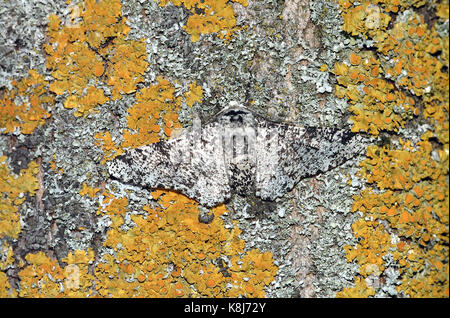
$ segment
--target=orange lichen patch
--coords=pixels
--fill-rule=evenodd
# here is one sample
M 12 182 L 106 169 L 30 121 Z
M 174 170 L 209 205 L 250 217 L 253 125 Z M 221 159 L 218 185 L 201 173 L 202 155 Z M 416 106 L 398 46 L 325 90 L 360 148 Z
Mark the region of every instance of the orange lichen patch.
M 354 53 L 351 53 L 349 59 L 352 65 L 359 65 L 361 61 L 361 57 L 358 55 Z
M 440 19 L 444 21 L 449 19 L 449 4 L 448 0 L 447 1 L 443 1 L 437 4 L 436 5 L 436 14 Z
M 86 195 L 93 199 L 100 190 L 99 188 L 95 188 L 87 185 L 86 182 L 83 182 L 81 191 L 78 193 L 82 196 Z
M 200 38 L 200 34 L 218 33 L 219 37 L 229 40 L 234 32 L 239 29 L 236 25 L 236 19 L 234 10 L 230 3 L 232 2 L 239 3 L 245 7 L 249 4 L 247 0 L 163 0 L 159 0 L 159 6 L 164 7 L 170 2 L 176 6 L 184 5 L 185 8 L 190 11 L 192 15 L 188 19 L 186 25 L 183 27 L 187 33 L 191 35 L 191 40 L 196 43 Z
M 158 78 L 158 83 L 149 87 L 141 89 L 136 95 L 137 103 L 128 109 L 127 123 L 130 130 L 125 130 L 123 136 L 124 140 L 120 147 L 125 148 L 136 148 L 151 143 L 159 142 L 161 138 L 160 132 L 161 128 L 180 128 L 181 124 L 178 121 L 178 111 L 181 105 L 182 97 L 175 97 L 175 87 L 167 80 L 162 78 Z M 170 137 L 171 130 L 165 129 L 165 138 Z
M 336 294 L 336 297 L 341 298 L 366 298 L 375 295 L 375 291 L 374 290 L 371 286 L 367 286 L 365 280 L 360 278 L 361 277 L 357 277 L 355 281 L 355 286 L 346 288 Z
M 26 195 L 34 196 L 39 187 L 38 179 L 34 176 L 38 173 L 38 166 L 34 161 L 30 162 L 27 169 L 21 170 L 18 176 L 11 173 L 7 166 L 7 160 L 6 156 L 1 156 L 0 159 L 0 238 L 7 236 L 11 238 L 17 238 L 20 231 L 21 231 L 20 220 L 20 216 L 18 212 L 18 207 L 25 201 Z
M 189 85 L 189 91 L 185 93 L 185 97 L 186 103 L 189 107 L 192 107 L 195 102 L 201 102 L 203 98 L 203 91 L 202 87 L 196 84 L 196 82 L 194 82 Z
M 0 296 L 1 298 L 14 297 L 16 296 L 15 290 L 11 288 L 8 278 L 8 277 L 4 272 L 0 270 Z
M 74 114 L 76 117 L 85 116 L 92 112 L 96 112 L 94 108 L 98 105 L 100 105 L 110 100 L 104 95 L 104 91 L 93 86 L 89 86 L 85 95 L 83 95 L 80 97 L 76 95 L 70 95 L 64 103 L 64 107 L 70 109 L 76 108 Z
M 10 133 L 15 131 L 15 129 L 19 129 L 22 134 L 31 134 L 37 126 L 44 124 L 46 118 L 50 117 L 50 113 L 45 109 L 54 102 L 53 97 L 48 94 L 48 83 L 44 80 L 43 76 L 34 70 L 30 70 L 28 76 L 18 81 L 12 81 L 13 90 L 6 90 L 0 98 L 0 131 L 3 133 Z
M 421 141 L 413 145 L 408 141 L 398 140 L 400 146 L 368 146 L 367 159 L 361 162 L 360 176 L 368 182 L 369 186 L 354 198 L 353 211 L 362 211 L 363 217 L 353 225 L 354 234 L 360 239 L 357 245 L 346 247 L 348 260 L 357 262 L 360 266 L 360 275 L 364 277 L 370 275 L 381 276 L 384 269 L 383 255 L 392 255 L 400 271 L 401 283 L 397 288 L 398 292 L 411 297 L 449 297 L 448 242 L 449 207 L 448 166 L 449 149 L 448 120 L 448 62 L 448 36 L 442 38 L 437 31 L 437 25 L 428 25 L 422 16 L 415 13 L 413 8 L 426 5 L 431 8 L 435 6 L 422 0 L 385 0 L 367 1 L 339 1 L 344 19 L 344 30 L 353 35 L 362 35 L 373 40 L 378 54 L 383 56 L 378 60 L 372 52 L 361 51 L 362 61 L 359 65 L 353 61 L 335 64 L 335 73 L 338 77 L 337 96 L 349 99 L 350 110 L 355 114 L 351 119 L 354 124 L 353 131 L 367 131 L 376 136 L 380 130 L 395 131 L 407 121 L 414 120 L 416 116 L 423 116 L 433 128 L 422 135 Z M 448 18 L 448 0 L 435 5 L 438 20 L 431 23 L 440 23 Z M 383 16 L 386 12 L 392 14 L 402 12 L 394 21 L 391 28 L 386 28 L 390 19 Z M 373 28 L 367 18 L 371 15 L 377 19 L 378 27 Z M 354 59 L 355 53 L 350 53 L 350 59 Z M 382 242 L 383 247 L 375 243 Z M 342 294 L 350 290 L 345 288 Z
M 373 37 L 378 34 L 382 33 L 386 30 L 391 19 L 388 13 L 397 13 L 413 7 L 418 7 L 423 6 L 426 2 L 426 0 L 364 0 L 360 1 L 348 0 L 337 0 L 342 10 L 342 17 L 344 21 L 343 30 L 354 36 L 358 35 L 362 35 L 365 37 Z
M 112 100 L 120 99 L 122 94 L 134 93 L 137 83 L 144 81 L 142 76 L 147 69 L 145 43 L 142 41 L 124 40 L 129 31 L 125 18 L 121 16 L 121 5 L 119 0 L 87 0 L 82 4 L 77 5 L 80 22 L 75 25 L 62 25 L 60 18 L 55 15 L 49 16 L 48 34 L 49 43 L 44 45 L 47 55 L 47 68 L 51 70 L 55 80 L 50 84 L 50 91 L 62 96 L 66 91 L 69 95 L 64 105 L 68 108 L 77 108 L 76 116 L 85 115 L 93 110 L 96 105 L 101 105 L 109 100 L 104 94 L 103 90 L 94 87 L 98 84 L 106 84 L 111 86 Z
M 106 74 L 108 78 L 107 84 L 113 87 L 112 93 L 113 99 L 121 99 L 121 94 L 128 94 L 134 92 L 138 83 L 143 81 L 143 76 L 149 64 L 146 61 L 146 49 L 144 40 L 139 41 L 125 40 L 121 38 L 116 38 L 113 42 L 111 46 L 107 46 L 104 51 L 105 51 L 104 56 L 109 56 L 109 61 L 113 64 L 107 70 Z
M 448 65 L 448 36 L 441 39 L 435 27 L 426 25 L 423 17 L 413 12 L 407 13 L 406 18 L 400 19 L 387 31 L 386 26 L 389 19 L 385 21 L 383 12 L 395 12 L 392 8 L 402 11 L 411 6 L 422 6 L 425 1 L 397 1 L 395 5 L 390 1 L 381 1 L 363 1 L 359 4 L 355 4 L 351 1 L 340 1 L 344 19 L 344 30 L 354 35 L 361 34 L 373 39 L 378 52 L 386 56 L 391 61 L 383 65 L 382 70 L 384 74 L 379 77 L 380 67 L 372 68 L 370 75 L 376 78 L 388 77 L 399 88 L 406 89 L 416 96 L 421 97 L 424 105 L 423 116 L 431 121 L 435 126 L 437 137 L 444 142 L 448 142 L 448 114 L 449 110 L 448 93 L 448 72 L 443 71 Z M 401 125 L 404 120 L 410 116 L 410 109 L 415 116 L 419 114 L 418 110 L 413 108 L 414 100 L 407 98 L 401 104 L 409 104 L 406 108 L 408 114 L 403 114 L 402 122 L 396 122 L 394 118 L 387 119 L 385 115 L 381 116 L 361 107 L 354 107 L 350 110 L 357 115 L 351 119 L 355 124 L 354 131 L 363 130 L 376 134 L 378 125 L 381 129 L 396 130 L 397 123 Z M 360 102 L 368 108 L 367 101 L 362 101 L 361 92 L 356 91 L 356 86 L 348 86 L 344 89 L 338 88 L 338 96 L 346 97 L 354 104 Z M 372 29 L 367 29 L 367 16 L 374 16 L 379 26 Z M 441 12 L 449 4 L 445 2 L 436 6 L 437 14 L 445 18 L 445 14 Z M 368 78 L 362 91 L 366 94 L 374 93 Z M 381 90 L 376 87 L 378 91 L 375 98 L 386 95 L 391 88 Z M 392 87 L 392 83 L 387 86 L 385 81 L 378 80 L 375 84 Z M 350 59 L 353 65 L 356 54 L 350 53 Z M 374 122 L 369 120 L 374 117 Z M 357 27 L 361 25 L 365 27 Z
M 449 80 L 448 73 L 443 71 L 444 66 L 448 64 L 448 60 L 437 58 L 434 55 L 444 49 L 445 50 L 444 43 L 448 43 L 448 38 L 442 39 L 434 28 L 430 30 L 421 16 L 415 14 L 411 14 L 406 22 L 399 22 L 394 25 L 393 29 L 389 31 L 389 36 L 379 41 L 378 47 L 380 52 L 389 57 L 394 61 L 393 67 L 386 68 L 386 73 L 395 81 L 398 86 L 406 88 L 417 96 L 421 96 L 425 105 L 424 113 L 424 117 L 433 119 L 441 126 L 448 121 L 448 84 Z M 448 133 L 443 138 L 448 140 Z
M 344 21 L 343 30 L 353 35 L 357 35 L 361 34 L 367 38 L 367 34 L 371 34 L 376 30 L 382 30 L 386 29 L 391 19 L 389 15 L 382 11 L 379 7 L 375 5 L 374 1 L 362 1 L 357 5 L 352 4 L 355 1 L 339 0 L 338 2 L 343 9 L 342 17 Z
M 104 153 L 104 157 L 101 162 L 102 166 L 103 165 L 107 162 L 105 161 L 111 160 L 120 155 L 124 152 L 123 151 L 120 147 L 119 148 L 113 140 L 111 135 L 109 131 L 108 131 L 104 133 L 98 133 L 94 135 L 95 140 L 95 144 L 100 147 L 101 147 Z
M 27 266 L 19 272 L 20 286 L 19 297 L 31 297 L 35 298 L 44 297 L 56 297 L 60 295 L 61 286 L 60 283 L 64 278 L 64 272 L 59 265 L 57 260 L 52 260 L 46 256 L 44 252 L 39 252 L 35 254 L 27 254 L 25 258 L 29 265 Z
M 19 272 L 20 285 L 19 292 L 19 297 L 47 297 L 51 298 L 60 297 L 85 297 L 89 296 L 91 287 L 94 281 L 94 277 L 88 273 L 88 264 L 93 261 L 94 255 L 92 250 L 86 251 L 78 250 L 70 253 L 63 261 L 68 265 L 62 268 L 57 261 L 50 258 L 42 251 L 34 254 L 27 254 L 25 258 L 28 264 Z
M 232 281 L 233 287 L 229 292 L 229 297 L 237 297 L 245 294 L 249 297 L 260 297 L 264 296 L 264 287 L 269 284 L 273 280 L 273 276 L 275 272 L 272 255 L 270 252 L 261 253 L 258 249 L 250 250 L 239 262 L 236 258 L 232 258 L 232 265 L 230 269 L 232 273 Z
M 447 168 L 444 162 L 448 162 L 448 158 L 443 157 L 440 162 L 429 160 L 433 149 L 431 143 L 426 140 L 419 141 L 417 150 L 412 147 L 409 141 L 405 142 L 401 141 L 402 149 L 390 149 L 387 147 L 369 146 L 367 150 L 367 159 L 361 162 L 361 175 L 371 183 L 375 183 L 378 188 L 383 189 L 392 189 L 409 190 L 416 186 L 420 186 L 417 182 L 425 179 L 436 180 L 446 174 Z
M 352 52 L 349 57 L 350 63 L 335 63 L 334 72 L 338 77 L 338 84 L 336 87 L 336 96 L 340 98 L 347 98 L 351 105 L 349 108 L 354 115 L 350 119 L 353 123 L 352 131 L 356 132 L 363 131 L 371 133 L 373 135 L 378 135 L 381 130 L 397 131 L 399 127 L 403 127 L 405 120 L 414 114 L 416 110 L 414 100 L 399 90 L 391 83 L 383 78 L 384 75 L 381 68 L 380 61 L 376 58 L 372 52 L 363 52 L 357 55 Z M 401 108 L 401 112 L 395 111 Z
M 322 64 L 320 68 L 321 73 L 322 72 L 326 72 L 328 69 L 328 65 L 326 64 Z
M 7 242 L 3 242 L 0 246 L 0 298 L 12 297 L 16 297 L 17 294 L 15 289 L 11 288 L 11 286 L 9 282 L 8 277 L 4 272 L 13 264 L 14 260 L 13 251 L 11 246 L 9 246 Z
M 90 273 L 89 266 L 94 260 L 93 250 L 83 251 L 77 250 L 69 253 L 62 261 L 64 266 L 41 252 L 25 256 L 27 264 L 19 273 L 19 297 L 88 297 L 92 296 L 117 297 L 148 297 L 231 296 L 261 297 L 265 294 L 263 288 L 272 282 L 277 269 L 273 264 L 272 254 L 268 252 L 262 253 L 257 250 L 244 251 L 244 242 L 238 238 L 239 229 L 226 230 L 220 216 L 227 212 L 224 205 L 212 209 L 216 219 L 210 224 L 198 223 L 198 203 L 174 192 L 156 191 L 153 196 L 161 204 L 155 208 L 148 206 L 144 207 L 145 214 L 131 215 L 131 219 L 136 225 L 126 231 L 121 228 L 128 203 L 127 198 L 117 198 L 106 190 L 100 195 L 98 212 L 111 216 L 112 224 L 104 245 L 113 249 L 114 255 L 106 254 L 95 269 L 95 276 Z M 0 259 L 0 271 L 13 262 L 12 250 L 9 246 L 9 252 L 0 254 L 6 259 Z M 0 291 L 12 297 L 6 275 L 0 272 L 0 280 L 5 288 Z M 221 258 L 229 258 L 231 266 L 217 263 Z M 223 274 L 228 269 L 230 273 Z
M 89 45 L 95 48 L 99 48 L 102 45 L 107 42 L 110 37 L 125 37 L 128 33 L 130 29 L 126 24 L 126 19 L 121 14 L 121 4 L 120 0 L 103 0 L 99 1 L 95 0 L 84 0 L 84 9 L 80 16 L 83 20 L 80 26 L 81 28 L 85 27 L 86 38 Z
M 383 262 L 383 258 L 386 254 L 390 245 L 390 237 L 383 228 L 382 225 L 376 222 L 368 222 L 364 220 L 357 220 L 352 226 L 353 231 L 356 238 L 360 238 L 361 240 L 356 247 L 346 246 L 347 258 L 349 262 L 355 261 L 362 265 L 360 269 L 361 275 L 366 276 L 372 273 L 365 268 L 377 265 L 380 271 L 384 271 Z M 371 240 L 366 238 L 370 236 Z
M 367 152 L 367 159 L 362 162 L 361 176 L 384 191 L 375 191 L 371 188 L 367 188 L 354 198 L 353 211 L 364 212 L 364 217 L 352 225 L 355 236 L 361 239 L 356 247 L 346 246 L 348 261 L 355 261 L 361 265 L 360 273 L 364 276 L 371 274 L 364 269 L 372 264 L 379 265 L 380 273 L 384 270 L 382 256 L 389 252 L 393 255 L 403 276 L 402 283 L 397 289 L 412 297 L 448 297 L 448 225 L 449 219 L 448 210 L 449 204 L 447 175 L 448 171 L 448 155 L 437 162 L 431 159 L 432 144 L 425 137 L 414 149 L 409 142 L 402 142 L 402 149 L 390 149 L 386 147 L 370 146 Z M 390 226 L 402 240 L 398 243 L 393 243 L 387 229 L 378 222 L 382 220 L 388 221 Z
M 159 206 L 153 207 L 149 205 L 143 208 L 144 214 L 131 215 L 131 220 L 137 225 L 125 231 L 119 227 L 124 220 L 114 219 L 104 245 L 115 250 L 114 255 L 106 254 L 94 272 L 99 281 L 96 285 L 99 295 L 117 297 L 186 297 L 199 296 L 214 297 L 238 294 L 244 296 L 264 296 L 263 288 L 273 280 L 276 271 L 271 254 L 253 250 L 246 253 L 244 249 L 244 242 L 237 237 L 241 231 L 236 227 L 230 231 L 224 228 L 223 220 L 219 216 L 227 212 L 223 205 L 211 210 L 215 217 L 209 225 L 198 222 L 198 203 L 176 192 L 158 190 L 151 195 L 158 200 Z M 217 261 L 222 258 L 231 259 L 228 275 L 224 275 Z M 244 276 L 251 278 L 247 282 L 243 281 Z M 251 293 L 246 288 L 251 285 L 253 289 Z
M 50 90 L 58 95 L 62 95 L 66 92 L 80 96 L 90 80 L 97 78 L 96 74 L 100 73 L 99 69 L 104 68 L 102 58 L 95 51 L 90 48 L 85 36 L 86 29 L 80 26 L 76 27 L 70 27 L 61 25 L 61 20 L 55 15 L 50 15 L 49 20 L 48 30 L 47 34 L 50 40 L 48 44 L 43 44 L 47 55 L 47 68 L 52 70 L 52 75 L 55 79 L 50 85 Z
M 67 257 L 66 257 L 61 260 L 67 264 L 64 268 L 64 297 L 87 297 L 92 294 L 91 287 L 95 281 L 95 277 L 89 273 L 89 264 L 94 261 L 94 252 L 90 248 L 88 251 L 78 250 L 69 253 Z

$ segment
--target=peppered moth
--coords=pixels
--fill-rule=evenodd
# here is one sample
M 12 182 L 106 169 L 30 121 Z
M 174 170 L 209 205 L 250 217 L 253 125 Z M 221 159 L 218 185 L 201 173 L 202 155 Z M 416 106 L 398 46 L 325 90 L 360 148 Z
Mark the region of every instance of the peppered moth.
M 131 150 L 107 163 L 110 176 L 123 182 L 149 188 L 170 189 L 176 190 L 197 201 L 203 206 L 212 207 L 227 201 L 235 193 L 244 196 L 253 195 L 263 200 L 273 201 L 291 190 L 300 180 L 329 170 L 342 164 L 349 159 L 364 151 L 365 147 L 363 141 L 364 137 L 344 129 L 303 127 L 266 120 L 243 106 L 230 106 L 217 114 L 208 122 L 202 125 L 199 119 L 195 119 L 192 126 L 184 129 L 177 137 Z

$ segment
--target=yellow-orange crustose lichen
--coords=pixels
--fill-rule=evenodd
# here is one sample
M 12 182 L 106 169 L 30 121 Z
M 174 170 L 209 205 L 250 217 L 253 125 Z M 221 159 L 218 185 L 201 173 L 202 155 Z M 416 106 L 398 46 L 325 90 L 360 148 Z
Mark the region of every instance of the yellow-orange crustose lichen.
M 449 109 L 448 86 L 448 54 L 448 36 L 441 38 L 434 26 L 426 24 L 423 17 L 410 9 L 424 5 L 426 1 L 378 1 L 367 2 L 339 1 L 344 16 L 344 30 L 352 34 L 374 39 L 377 53 L 365 51 L 350 54 L 348 63 L 337 63 L 334 70 L 339 82 L 336 92 L 339 97 L 347 98 L 351 105 L 350 110 L 356 115 L 352 117 L 354 131 L 366 131 L 376 136 L 381 130 L 396 131 L 406 123 L 420 116 L 428 120 L 433 129 L 424 133 L 417 144 L 397 138 L 398 145 L 368 146 L 367 159 L 361 162 L 360 176 L 367 181 L 368 187 L 354 197 L 353 211 L 363 212 L 363 217 L 353 224 L 354 235 L 359 239 L 357 244 L 346 247 L 348 261 L 356 261 L 360 266 L 360 273 L 355 279 L 356 286 L 346 288 L 336 295 L 342 297 L 366 297 L 375 295 L 375 289 L 362 279 L 369 276 L 381 278 L 386 268 L 386 257 L 393 257 L 395 268 L 399 271 L 401 283 L 396 287 L 398 292 L 410 297 L 449 297 L 448 237 L 449 231 L 449 213 L 448 160 L 449 156 L 448 113 Z M 443 21 L 448 20 L 448 0 L 436 5 L 436 15 Z M 389 13 L 398 13 L 395 23 L 388 29 Z M 371 25 L 375 21 L 378 27 Z
M 186 24 L 183 28 L 191 35 L 191 40 L 196 43 L 200 38 L 201 34 L 217 33 L 220 38 L 230 39 L 233 33 L 237 30 L 235 12 L 230 2 L 239 3 L 244 6 L 248 5 L 248 0 L 163 0 L 159 0 L 159 6 L 164 7 L 170 2 L 176 6 L 182 5 L 191 12 Z
M 17 293 L 15 289 L 11 288 L 11 286 L 9 282 L 8 277 L 4 272 L 6 271 L 8 267 L 12 265 L 14 261 L 12 248 L 6 241 L 0 244 L 0 298 L 12 297 L 16 297 Z
M 17 129 L 24 134 L 31 134 L 37 126 L 42 125 L 50 115 L 47 108 L 53 104 L 53 97 L 48 92 L 48 84 L 41 75 L 34 70 L 30 70 L 28 76 L 18 81 L 12 81 L 13 89 L 7 90 L 0 98 L 0 133 L 12 133 Z
M 65 172 L 64 168 L 58 166 L 56 162 L 57 157 L 56 154 L 53 154 L 52 159 L 53 160 L 49 161 L 50 170 L 51 170 L 59 174 L 63 174 Z
M 34 161 L 30 162 L 27 169 L 21 170 L 18 176 L 11 173 L 7 165 L 7 156 L 1 156 L 0 159 L 0 238 L 7 236 L 11 238 L 17 238 L 21 230 L 20 221 L 20 216 L 17 208 L 25 201 L 27 195 L 33 196 L 39 188 L 39 184 L 37 179 L 35 176 L 38 171 L 38 166 Z
M 112 140 L 111 132 L 99 133 L 95 134 L 96 144 L 102 148 L 105 154 L 102 164 L 110 160 L 123 153 L 126 148 L 135 148 L 171 137 L 174 131 L 181 128 L 181 124 L 178 120 L 178 112 L 183 102 L 188 106 L 192 107 L 194 103 L 202 101 L 203 95 L 203 91 L 201 87 L 194 82 L 189 85 L 189 90 L 181 96 L 176 96 L 175 87 L 171 82 L 159 76 L 156 84 L 140 89 L 136 94 L 136 103 L 128 109 L 127 121 L 127 125 L 122 134 L 123 140 L 121 143 Z
M 94 198 L 97 193 L 100 189 L 91 187 L 86 184 L 86 182 L 83 182 L 82 184 L 82 188 L 80 192 L 78 193 L 82 196 L 88 195 L 90 198 Z
M 72 95 L 69 96 L 64 103 L 64 107 L 70 109 L 75 109 L 74 115 L 78 117 L 88 114 L 95 111 L 95 107 L 99 104 L 102 104 L 108 101 L 108 98 L 104 95 L 104 91 L 93 86 L 89 86 L 86 91 L 86 94 L 82 96 Z
M 121 38 L 116 38 L 113 42 L 111 46 L 107 46 L 104 51 L 103 56 L 109 56 L 109 59 L 112 64 L 111 67 L 107 68 L 106 75 L 108 79 L 107 84 L 113 87 L 112 93 L 113 99 L 117 99 L 121 97 L 120 93 L 127 94 L 134 92 L 138 83 L 143 81 L 143 75 L 149 64 L 145 61 L 146 55 L 145 43 L 143 40 L 137 41 L 125 40 Z
M 167 80 L 162 78 L 158 78 L 158 83 L 147 88 L 141 89 L 136 95 L 137 103 L 128 109 L 127 122 L 128 129 L 124 131 L 123 136 L 124 140 L 121 146 L 125 148 L 135 148 L 143 145 L 160 141 L 161 135 L 159 134 L 161 129 L 166 137 L 170 136 L 173 129 L 180 128 L 181 124 L 178 121 L 178 111 L 181 105 L 181 97 L 174 97 L 175 90 L 174 86 Z
M 345 298 L 354 298 L 352 297 L 366 298 L 375 295 L 375 291 L 374 290 L 371 286 L 367 286 L 365 280 L 360 277 L 356 277 L 355 282 L 355 286 L 347 288 L 342 291 L 338 293 L 338 297 Z
M 185 93 L 185 97 L 186 105 L 190 107 L 191 107 L 197 102 L 202 102 L 203 96 L 203 90 L 201 86 L 200 86 L 196 84 L 198 83 L 194 82 L 189 85 L 189 91 Z
M 384 130 L 397 131 L 399 127 L 403 127 L 405 120 L 417 112 L 414 99 L 406 95 L 395 87 L 392 83 L 384 79 L 380 63 L 374 56 L 373 52 L 362 52 L 358 54 L 354 53 L 350 54 L 349 62 L 335 63 L 334 73 L 338 76 L 338 85 L 336 87 L 336 96 L 349 99 L 351 105 L 349 109 L 354 115 L 350 119 L 353 123 L 352 131 L 356 132 L 363 131 L 367 131 L 374 135 L 378 134 L 380 130 Z
M 390 149 L 386 147 L 370 146 L 367 153 L 368 158 L 361 163 L 362 167 L 361 174 L 371 184 L 384 191 L 380 193 L 375 192 L 373 188 L 366 188 L 360 195 L 356 196 L 353 211 L 361 211 L 370 222 L 361 219 L 353 225 L 354 234 L 363 240 L 355 247 L 347 247 L 349 261 L 356 259 L 361 265 L 360 273 L 365 277 L 372 274 L 371 270 L 376 264 L 379 276 L 384 269 L 383 258 L 387 253 L 391 253 L 398 264 L 400 272 L 403 276 L 402 283 L 397 289 L 411 296 L 418 297 L 441 297 L 448 294 L 448 273 L 445 269 L 448 263 L 448 210 L 449 200 L 446 176 L 448 169 L 448 154 L 441 150 L 439 162 L 431 159 L 432 144 L 428 140 L 429 136 L 424 135 L 422 140 L 415 148 L 405 141 L 401 149 Z M 388 221 L 391 228 L 395 230 L 397 238 L 387 234 L 386 228 L 378 221 Z
M 67 264 L 64 268 L 64 297 L 87 297 L 93 295 L 92 286 L 95 281 L 95 276 L 92 275 L 89 269 L 94 260 L 94 253 L 92 249 L 88 249 L 87 251 L 77 250 L 69 253 L 69 254 L 61 260 Z
M 143 81 L 143 75 L 147 68 L 145 45 L 144 41 L 124 40 L 130 29 L 126 24 L 126 20 L 121 14 L 121 4 L 119 0 L 87 0 L 76 6 L 78 14 L 78 23 L 63 25 L 60 18 L 55 15 L 49 17 L 48 33 L 49 43 L 44 45 L 47 55 L 47 68 L 51 70 L 54 80 L 50 85 L 50 90 L 58 95 L 68 93 L 68 98 L 64 104 L 65 108 L 76 108 L 74 115 L 79 116 L 86 115 L 95 110 L 96 106 L 105 103 L 110 98 L 114 100 L 121 98 L 121 94 L 128 94 L 135 91 L 137 84 Z M 101 83 L 111 86 L 111 97 L 106 97 L 104 91 L 94 86 Z
M 448 66 L 448 53 L 448 36 L 442 39 L 433 26 L 430 30 L 423 17 L 417 14 L 408 14 L 403 20 L 396 23 L 383 40 L 379 39 L 378 51 L 391 59 L 391 64 L 385 68 L 386 75 L 394 81 L 398 87 L 406 89 L 422 100 L 424 107 L 423 116 L 431 122 L 434 126 L 437 137 L 442 141 L 448 140 L 448 114 L 449 110 L 448 93 L 449 76 L 443 69 Z M 433 56 L 439 53 L 439 58 Z
M 126 231 L 121 228 L 126 212 L 127 198 L 116 198 L 107 192 L 99 208 L 99 213 L 106 213 L 112 217 L 112 223 L 104 245 L 114 250 L 114 254 L 106 254 L 94 271 L 97 278 L 96 288 L 100 296 L 111 297 L 207 297 L 232 296 L 259 297 L 264 296 L 264 287 L 272 282 L 277 269 L 274 265 L 271 253 L 262 253 L 256 250 L 245 252 L 243 241 L 238 238 L 240 232 L 236 225 L 231 231 L 226 229 L 220 216 L 228 211 L 223 205 L 211 210 L 215 217 L 211 224 L 200 223 L 198 219 L 198 203 L 178 193 L 160 190 L 153 192 L 153 197 L 158 200 L 158 206 L 144 206 L 142 213 L 130 215 L 135 226 Z
M 94 135 L 95 140 L 95 144 L 100 147 L 103 151 L 104 155 L 102 161 L 101 159 L 101 164 L 104 165 L 107 161 L 111 160 L 120 155 L 123 153 L 123 150 L 114 142 L 110 132 L 108 131 L 104 133 L 99 132 Z
M 88 264 L 93 261 L 94 255 L 92 250 L 84 251 L 77 250 L 68 254 L 69 255 L 61 260 L 68 264 L 64 267 L 60 267 L 58 261 L 50 258 L 43 252 L 33 253 L 27 254 L 25 258 L 27 265 L 19 272 L 20 286 L 19 296 L 36 298 L 39 297 L 86 297 L 92 295 L 91 287 L 94 281 L 94 277 L 88 272 Z
M 388 28 L 389 23 L 391 20 L 390 14 L 398 13 L 410 9 L 420 7 L 426 4 L 426 0 L 364 0 L 360 1 L 348 0 L 337 0 L 342 10 L 342 17 L 344 22 L 343 26 L 343 30 L 354 36 L 362 35 L 367 38 L 368 37 L 375 38 L 378 36 L 383 36 L 384 31 Z

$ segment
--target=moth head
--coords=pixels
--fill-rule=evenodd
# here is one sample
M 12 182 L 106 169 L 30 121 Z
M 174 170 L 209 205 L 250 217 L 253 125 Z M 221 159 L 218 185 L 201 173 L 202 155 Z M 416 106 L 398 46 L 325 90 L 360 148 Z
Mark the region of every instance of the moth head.
M 252 112 L 247 108 L 234 102 L 231 102 L 229 107 L 226 108 L 219 113 L 216 120 L 226 127 L 235 127 L 254 126 L 256 122 L 256 119 Z

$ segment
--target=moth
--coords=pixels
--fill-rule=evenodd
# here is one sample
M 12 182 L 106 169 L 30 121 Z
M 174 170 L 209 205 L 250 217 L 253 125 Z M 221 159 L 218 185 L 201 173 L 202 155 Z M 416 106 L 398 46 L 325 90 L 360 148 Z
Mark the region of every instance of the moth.
M 131 150 L 109 162 L 107 166 L 110 176 L 122 182 L 153 189 L 169 189 L 176 190 L 206 207 L 214 207 L 230 199 L 233 194 L 257 197 L 265 201 L 274 201 L 293 189 L 300 180 L 325 172 L 342 164 L 365 150 L 364 136 L 345 129 L 309 127 L 303 127 L 265 119 L 248 108 L 236 104 L 232 104 L 202 124 L 199 118 L 193 120 L 193 125 L 182 129 L 181 133 L 170 139 Z

